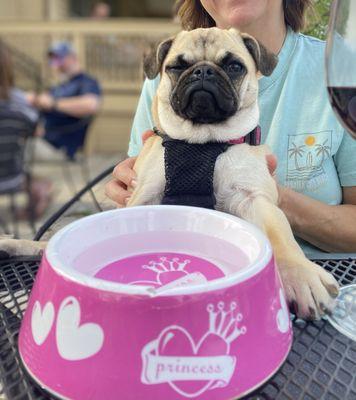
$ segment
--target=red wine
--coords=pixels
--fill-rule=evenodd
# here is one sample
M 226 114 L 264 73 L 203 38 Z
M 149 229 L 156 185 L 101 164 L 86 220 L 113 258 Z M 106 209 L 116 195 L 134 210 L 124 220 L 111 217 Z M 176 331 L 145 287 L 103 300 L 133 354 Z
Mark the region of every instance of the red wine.
M 345 128 L 356 138 L 356 87 L 328 87 L 328 90 L 332 107 L 340 118 Z

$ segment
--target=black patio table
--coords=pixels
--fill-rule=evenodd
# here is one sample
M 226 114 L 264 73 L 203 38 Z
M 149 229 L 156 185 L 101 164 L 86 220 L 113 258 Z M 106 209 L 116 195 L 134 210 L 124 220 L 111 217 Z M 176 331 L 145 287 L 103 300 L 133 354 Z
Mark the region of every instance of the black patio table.
M 291 351 L 285 363 L 273 378 L 254 393 L 249 395 L 245 399 L 264 400 L 286 399 L 297 400 L 356 400 L 356 343 L 344 336 L 336 330 L 325 320 L 314 322 L 307 322 L 293 319 L 294 341 Z M 17 339 L 22 317 L 27 305 L 28 299 L 40 261 L 38 258 L 19 258 L 0 261 L 0 399 L 17 400 L 25 400 L 29 399 L 48 400 L 54 398 L 41 389 L 27 374 L 21 364 L 17 348 Z M 315 261 L 333 273 L 342 286 L 356 282 L 356 258 L 329 257 Z

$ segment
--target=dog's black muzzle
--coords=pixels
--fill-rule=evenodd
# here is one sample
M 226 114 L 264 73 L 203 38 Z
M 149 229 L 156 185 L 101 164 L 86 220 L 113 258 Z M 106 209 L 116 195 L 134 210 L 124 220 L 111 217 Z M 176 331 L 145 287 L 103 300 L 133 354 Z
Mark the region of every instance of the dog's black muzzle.
M 238 100 L 237 95 L 230 81 L 216 68 L 208 64 L 201 64 L 192 67 L 179 81 L 171 96 L 171 103 L 175 112 L 182 117 L 198 124 L 206 124 L 222 122 L 236 113 L 238 106 Z

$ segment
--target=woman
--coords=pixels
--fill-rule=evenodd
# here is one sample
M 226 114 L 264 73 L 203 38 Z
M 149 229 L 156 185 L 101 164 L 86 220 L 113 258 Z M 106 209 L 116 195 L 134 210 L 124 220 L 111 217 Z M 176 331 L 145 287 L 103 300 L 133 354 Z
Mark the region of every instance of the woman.
M 303 243 L 304 250 L 309 256 L 316 248 L 332 252 L 356 252 L 356 144 L 337 122 L 328 101 L 324 75 L 324 42 L 298 33 L 302 28 L 306 12 L 312 0 L 180 0 L 177 5 L 183 28 L 188 29 L 216 26 L 223 28 L 234 27 L 253 36 L 271 51 L 278 55 L 279 63 L 271 76 L 261 78 L 259 100 L 261 116 L 262 141 L 270 146 L 279 161 L 276 176 L 279 184 L 280 206 L 287 216 L 295 234 L 308 243 Z M 132 130 L 129 156 L 136 156 L 141 148 L 141 133 L 152 128 L 151 104 L 159 79 L 145 82 Z M 107 185 L 107 195 L 120 205 L 124 205 L 130 195 L 126 190 L 128 185 L 135 186 L 135 176 L 133 170 L 134 158 L 129 158 L 116 167 L 113 180 Z

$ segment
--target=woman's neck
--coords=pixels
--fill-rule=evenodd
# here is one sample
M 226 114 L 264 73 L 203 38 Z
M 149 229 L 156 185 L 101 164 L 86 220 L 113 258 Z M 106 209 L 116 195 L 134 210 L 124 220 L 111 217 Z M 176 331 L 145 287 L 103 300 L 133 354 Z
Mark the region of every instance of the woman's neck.
M 261 18 L 243 26 L 234 26 L 242 32 L 247 33 L 254 37 L 270 51 L 275 54 L 279 53 L 283 45 L 287 32 L 287 28 L 285 22 L 283 9 L 278 2 L 273 3 L 273 5 L 269 7 L 267 13 L 261 17 Z
M 239 29 L 242 31 L 249 34 L 255 38 L 262 44 L 270 51 L 275 54 L 279 53 L 284 43 L 286 36 L 287 32 L 287 28 L 284 22 L 284 17 L 283 22 L 278 24 L 271 23 L 270 21 L 266 21 L 266 25 L 260 23 L 258 24 L 254 24 Z

